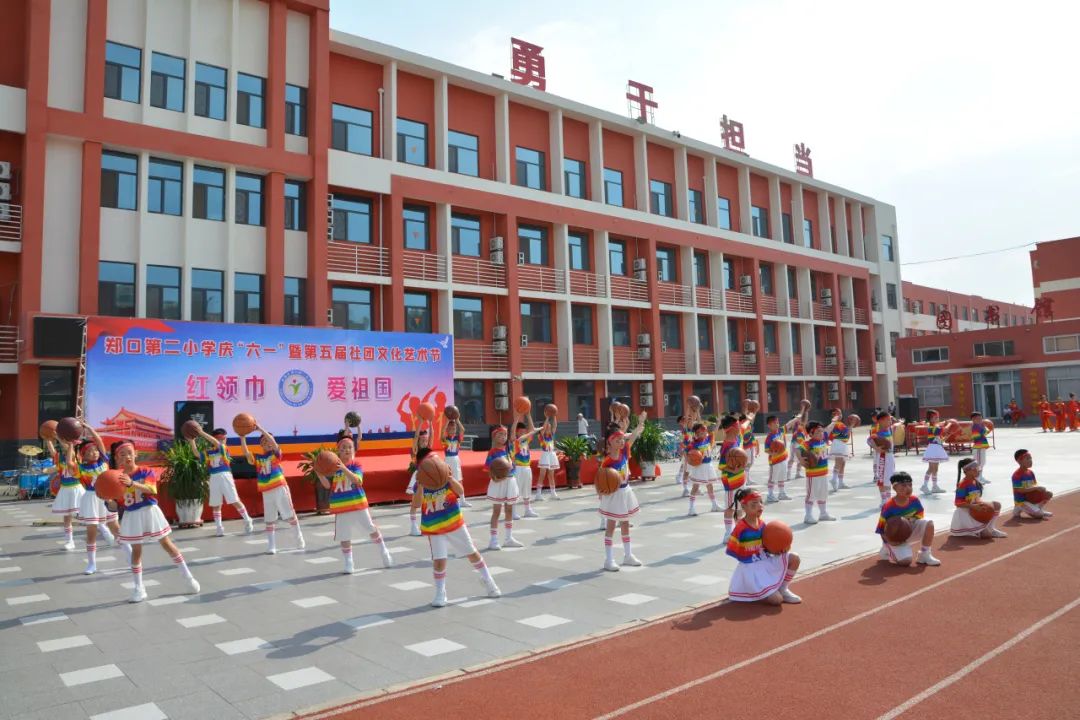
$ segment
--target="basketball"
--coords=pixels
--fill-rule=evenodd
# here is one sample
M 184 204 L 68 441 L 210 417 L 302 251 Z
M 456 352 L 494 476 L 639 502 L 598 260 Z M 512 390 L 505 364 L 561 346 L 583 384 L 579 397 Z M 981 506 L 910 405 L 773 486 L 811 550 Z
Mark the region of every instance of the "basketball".
M 56 426 L 56 434 L 62 440 L 68 443 L 72 443 L 77 441 L 81 438 L 83 429 L 82 424 L 78 419 L 71 417 L 67 417 L 60 420 Z
M 456 405 L 448 405 L 444 410 L 444 416 L 447 420 L 454 421 L 458 420 L 460 417 L 460 412 Z
M 989 503 L 980 501 L 971 504 L 969 507 L 969 512 L 973 520 L 980 523 L 989 523 L 994 517 L 996 513 L 994 507 Z
M 911 521 L 904 517 L 897 516 L 888 519 L 885 524 L 884 532 L 885 540 L 891 544 L 897 545 L 906 543 L 911 536 L 913 529 Z
M 555 418 L 558 413 L 558 409 L 556 405 L 552 404 L 547 404 L 544 409 L 544 413 L 546 417 Z
M 530 398 L 524 396 L 518 396 L 514 402 L 514 411 L 519 415 L 524 415 L 528 414 L 532 407 Z
M 94 480 L 94 485 L 97 496 L 103 500 L 119 500 L 123 498 L 125 487 L 121 481 L 125 474 L 119 470 L 111 469 L 105 471 Z
M 859 426 L 861 422 L 859 415 L 853 413 L 848 416 L 846 420 L 846 424 L 851 428 L 855 428 Z
M 41 424 L 39 431 L 39 435 L 46 440 L 56 440 L 57 434 L 57 421 L 53 420 L 48 420 Z
M 746 406 L 747 412 L 751 414 L 756 413 L 760 410 L 760 403 L 753 399 L 746 399 Z
M 804 399 L 800 401 L 800 407 L 803 408 L 809 408 L 811 405 L 811 401 L 808 399 L 804 398 Z
M 417 478 L 420 485 L 429 490 L 435 490 L 444 486 L 449 480 L 451 476 L 451 472 L 449 467 L 442 458 L 437 455 L 428 455 L 420 465 L 417 471 Z
M 990 420 L 985 420 L 984 423 L 987 432 L 990 433 L 994 431 L 994 423 Z
M 734 447 L 727 452 L 725 460 L 725 469 L 732 471 L 737 471 L 742 469 L 746 466 L 748 459 L 747 453 L 742 448 Z
M 897 423 L 892 426 L 893 434 L 893 441 L 896 446 L 902 446 L 905 444 L 906 436 L 906 426 L 902 423 Z
M 630 413 L 630 408 L 628 405 L 621 403 L 617 403 L 612 406 L 614 413 L 617 418 L 627 418 Z
M 239 413 L 234 418 L 232 422 L 232 426 L 237 435 L 242 436 L 246 436 L 255 430 L 257 424 L 256 420 L 251 414 L 245 413 Z
M 181 435 L 188 440 L 193 440 L 199 437 L 202 428 L 201 424 L 194 420 L 187 420 L 181 427 Z
M 699 411 L 702 407 L 702 402 L 699 396 L 695 395 L 691 395 L 688 399 L 687 402 L 688 409 L 692 411 Z
M 762 542 L 765 549 L 772 554 L 781 554 L 789 551 L 793 542 L 793 533 L 790 527 L 782 521 L 774 520 L 767 523 L 763 531 Z
M 423 402 L 418 407 L 417 414 L 422 420 L 430 422 L 434 421 L 436 413 L 435 408 L 431 403 Z
M 891 444 L 890 440 L 885 437 L 875 435 L 872 439 L 873 443 L 879 450 L 886 451 L 890 448 Z
M 600 494 L 610 494 L 615 492 L 618 488 L 622 481 L 622 477 L 618 470 L 610 467 L 603 467 L 598 470 L 595 482 L 597 490 Z
M 511 475 L 513 467 L 511 461 L 506 457 L 500 457 L 492 462 L 490 468 L 490 472 L 493 478 L 497 480 L 503 480 L 507 478 Z
M 1036 486 L 1024 494 L 1025 502 L 1037 505 L 1042 504 L 1051 498 L 1043 487 Z
M 334 475 L 337 471 L 339 467 L 339 457 L 331 451 L 323 450 L 316 456 L 314 463 L 314 470 L 320 475 L 327 477 Z
M 361 418 L 359 414 L 354 411 L 349 411 L 345 416 L 345 422 L 348 427 L 354 428 L 358 427 L 361 423 Z
M 687 455 L 687 461 L 689 465 L 695 467 L 700 466 L 703 461 L 703 456 L 702 452 L 696 449 L 691 449 Z
M 770 445 L 770 451 L 774 454 L 778 454 L 784 451 L 785 446 L 783 440 L 779 438 L 774 439 Z

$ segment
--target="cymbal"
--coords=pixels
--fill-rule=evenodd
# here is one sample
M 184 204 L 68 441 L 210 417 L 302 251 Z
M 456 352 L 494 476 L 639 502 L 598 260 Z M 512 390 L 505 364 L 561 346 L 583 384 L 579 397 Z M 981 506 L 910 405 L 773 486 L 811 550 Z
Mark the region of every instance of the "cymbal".
M 18 451 L 22 455 L 31 457 L 42 454 L 44 451 L 40 447 L 28 445 L 24 445 L 19 448 Z

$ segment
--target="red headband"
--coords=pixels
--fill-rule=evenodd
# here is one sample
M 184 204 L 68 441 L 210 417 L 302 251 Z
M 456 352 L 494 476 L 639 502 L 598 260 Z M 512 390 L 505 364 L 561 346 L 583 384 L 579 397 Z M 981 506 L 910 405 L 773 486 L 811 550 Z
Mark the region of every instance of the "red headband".
M 130 441 L 125 440 L 120 442 L 115 448 L 114 452 L 118 452 L 125 445 L 130 445 L 134 451 L 136 449 L 133 443 Z
M 751 491 L 750 493 L 743 496 L 740 501 L 741 504 L 744 504 L 754 500 L 760 501 L 762 499 L 760 494 L 756 491 Z

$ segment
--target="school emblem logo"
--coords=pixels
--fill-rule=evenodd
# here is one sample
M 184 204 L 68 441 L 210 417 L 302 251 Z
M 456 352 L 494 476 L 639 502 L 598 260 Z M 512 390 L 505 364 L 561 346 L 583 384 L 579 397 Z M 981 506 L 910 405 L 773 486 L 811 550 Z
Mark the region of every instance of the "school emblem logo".
M 278 384 L 279 395 L 286 404 L 293 407 L 300 407 L 308 403 L 313 396 L 314 386 L 312 379 L 308 374 L 300 370 L 292 369 L 283 374 Z

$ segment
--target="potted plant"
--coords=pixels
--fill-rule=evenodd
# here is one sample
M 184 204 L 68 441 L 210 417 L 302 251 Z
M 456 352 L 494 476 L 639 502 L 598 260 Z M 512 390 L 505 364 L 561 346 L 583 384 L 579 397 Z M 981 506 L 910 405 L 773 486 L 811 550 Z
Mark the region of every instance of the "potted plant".
M 323 487 L 315 470 L 315 460 L 322 451 L 328 449 L 324 447 L 318 447 L 303 454 L 303 459 L 299 464 L 299 468 L 303 473 L 303 477 L 314 485 L 316 501 L 316 510 L 318 515 L 329 515 L 331 490 Z
M 162 473 L 162 485 L 175 503 L 180 528 L 201 526 L 203 507 L 208 495 L 208 470 L 187 442 L 174 442 L 163 454 L 164 469 Z
M 581 462 L 590 452 L 590 444 L 586 438 L 575 436 L 565 436 L 556 441 L 556 448 L 560 455 L 560 459 L 565 465 L 568 484 L 571 488 L 580 488 L 580 470 Z
M 659 423 L 647 420 L 641 434 L 631 447 L 631 457 L 639 465 L 641 478 L 645 480 L 653 480 L 656 475 L 656 464 L 660 457 L 664 441 L 662 428 Z

